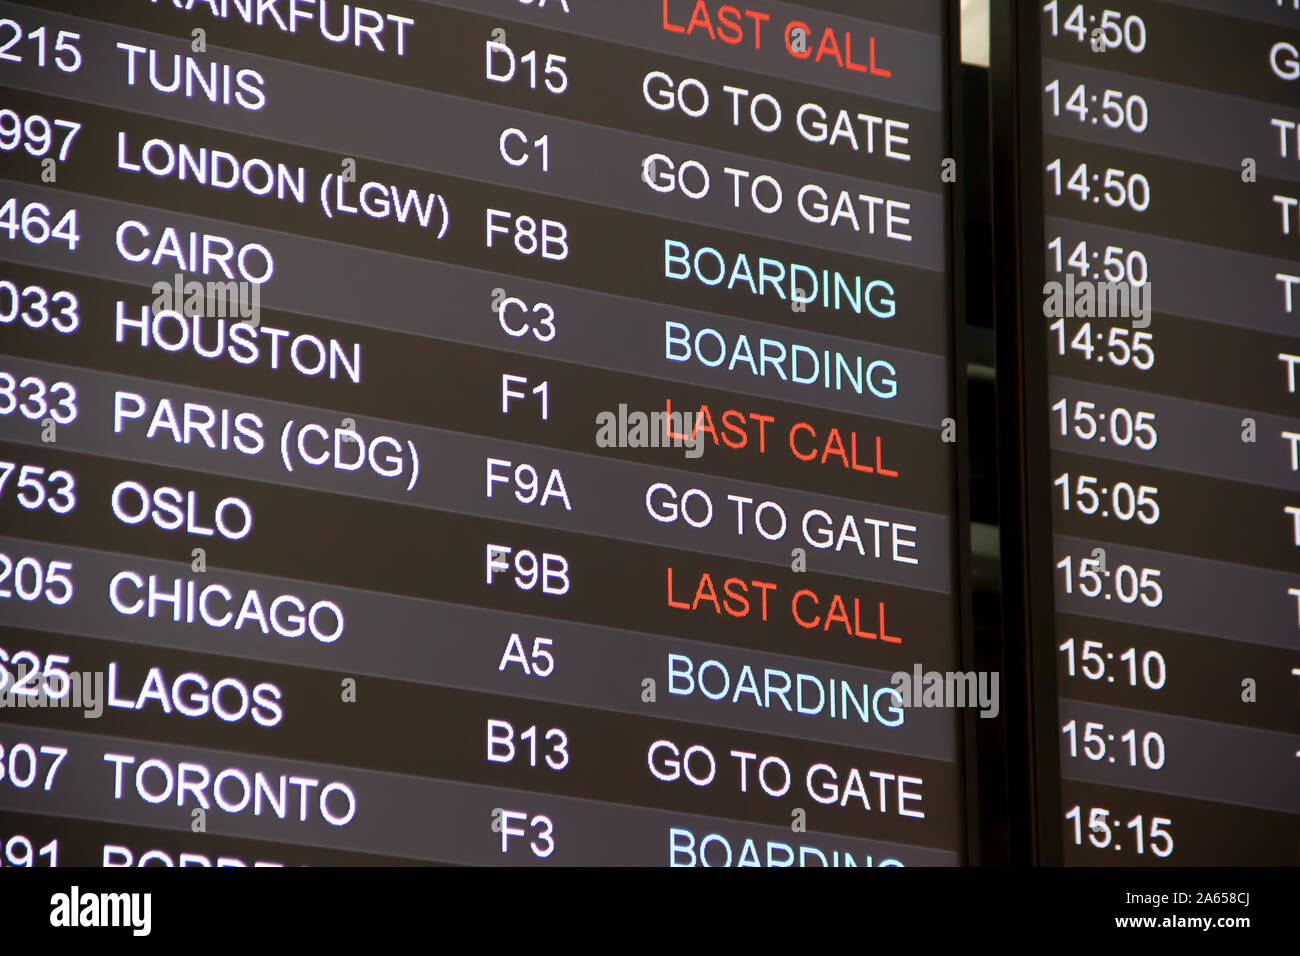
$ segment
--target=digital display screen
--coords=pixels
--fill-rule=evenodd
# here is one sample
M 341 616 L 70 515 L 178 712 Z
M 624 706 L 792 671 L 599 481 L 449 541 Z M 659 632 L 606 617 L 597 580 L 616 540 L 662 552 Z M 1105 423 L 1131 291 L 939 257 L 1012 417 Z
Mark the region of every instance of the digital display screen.
M 1023 186 L 1041 206 L 1042 246 L 1025 239 L 1029 257 L 1041 262 L 1041 296 L 1025 291 L 1026 364 L 1046 371 L 1026 442 L 1051 446 L 1036 474 L 1037 520 L 1050 525 L 1050 550 L 1027 556 L 1042 581 L 1034 600 L 1055 601 L 1032 645 L 1055 673 L 1056 698 L 1042 736 L 1042 774 L 1059 774 L 1063 861 L 1082 865 L 1296 865 L 1300 858 L 1300 310 L 1300 7 L 1287 3 L 1214 0 L 1135 0 L 1119 5 L 1054 1 L 1023 6 L 1041 43 L 1037 82 L 1025 76 L 1026 137 L 1041 171 L 1025 165 Z
M 0 1 L 0 777 L 2 865 L 451 864 L 914 866 L 968 863 L 962 711 L 920 693 L 928 675 L 959 671 L 963 642 L 961 375 L 955 358 L 949 2 L 726 4 L 697 0 L 377 0 L 373 7 L 322 0 Z M 1213 260 L 1256 306 L 1176 321 L 1245 350 L 1259 363 L 1212 395 L 1162 351 L 1158 373 L 1180 397 L 1153 399 L 1164 452 L 1190 399 L 1258 409 L 1259 442 L 1232 474 L 1167 487 L 1151 468 L 1085 464 L 1101 483 L 1160 484 L 1161 526 L 1117 526 L 1111 562 L 1147 566 L 1129 547 L 1168 548 L 1177 528 L 1220 565 L 1183 585 L 1202 598 L 1250 588 L 1251 634 L 1239 600 L 1204 621 L 1191 658 L 1234 655 L 1264 687 L 1286 683 L 1296 616 L 1284 571 L 1295 553 L 1280 511 L 1295 483 L 1276 438 L 1293 403 L 1270 352 L 1296 348 L 1271 275 L 1295 240 L 1216 215 L 1207 228 L 1237 228 L 1253 255 Z M 1133 724 L 1147 734 L 1194 715 L 1261 754 L 1286 721 L 1262 702 L 1249 720 L 1116 687 L 1108 708 L 1140 703 L 1180 714 Z M 1204 539 L 1205 523 L 1261 522 L 1276 543 L 1267 554 L 1231 552 L 1231 534 Z M 1285 820 L 1278 783 L 1251 783 L 1250 821 Z M 1241 82 L 1276 102 L 1295 92 L 1250 62 Z M 1262 148 L 1257 217 L 1286 163 Z M 1077 638 L 1139 648 L 1138 675 L 1162 643 L 1079 632 Z M 1181 565 L 1160 565 L 1170 614 L 1200 613 L 1172 600 Z M 1170 731 L 1165 775 L 1196 752 Z M 1194 664 L 1167 647 L 1168 681 L 1189 680 Z M 1112 145 L 1066 140 L 1071 167 Z M 1115 387 L 1152 387 L 1130 367 L 1113 369 Z M 1129 219 L 1068 229 L 1070 245 Z M 1142 247 L 1154 269 L 1183 244 Z M 1071 512 L 1061 534 L 1093 535 Z M 1099 707 L 1079 717 L 1120 725 Z M 1214 488 L 1208 517 L 1195 495 Z

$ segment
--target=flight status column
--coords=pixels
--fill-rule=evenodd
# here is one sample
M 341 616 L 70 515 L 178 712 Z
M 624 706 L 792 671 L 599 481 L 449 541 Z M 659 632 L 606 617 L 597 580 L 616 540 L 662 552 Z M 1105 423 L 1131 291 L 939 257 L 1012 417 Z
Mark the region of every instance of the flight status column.
M 957 865 L 966 845 L 959 712 L 944 694 L 960 662 L 959 428 L 952 348 L 948 2 L 849 3 L 725 5 L 696 0 L 375 0 L 373 7 L 322 0 L 0 1 L 0 751 L 0 865 L 382 864 Z M 998 708 L 972 685 L 968 707 Z
M 1056 656 L 1064 859 L 1075 864 L 1282 864 L 1300 863 L 1300 141 L 1300 5 L 1290 2 L 1233 3 L 1226 0 L 1133 0 L 1120 5 L 1052 1 L 1039 5 L 1046 263 L 1042 321 L 1046 326 L 1056 629 L 1036 650 Z

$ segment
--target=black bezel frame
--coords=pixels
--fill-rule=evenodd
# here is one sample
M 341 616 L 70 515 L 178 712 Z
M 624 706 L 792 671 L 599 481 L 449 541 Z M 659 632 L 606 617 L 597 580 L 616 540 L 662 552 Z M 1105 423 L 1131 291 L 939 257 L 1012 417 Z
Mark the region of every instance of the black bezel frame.
M 1058 698 L 1055 652 L 1055 620 L 1048 404 L 1047 331 L 1041 315 L 1042 290 L 1046 277 L 1040 18 L 1037 0 L 991 0 L 991 94 L 992 118 L 998 411 L 1004 626 L 1008 660 L 1022 665 L 1007 689 L 1020 703 L 1013 717 L 1010 780 L 1013 818 L 1023 815 L 1029 824 L 1028 842 L 1015 848 L 1017 862 L 1054 866 L 1063 864 L 1061 771 L 1057 733 Z
M 966 294 L 964 242 L 965 210 L 961 169 L 965 164 L 956 154 L 962 141 L 961 34 L 960 0 L 948 0 L 942 6 L 941 39 L 946 40 L 943 83 L 947 113 L 945 157 L 959 159 L 957 180 L 949 185 L 946 220 L 948 260 L 950 388 L 952 414 L 956 424 L 952 512 L 954 635 L 956 640 L 958 666 L 967 671 L 976 666 L 971 565 L 971 520 L 967 372 L 963 330 L 966 319 Z M 963 787 L 964 836 L 960 857 L 964 866 L 979 865 L 985 859 L 985 843 L 992 831 L 981 806 L 979 772 L 981 764 L 977 739 L 978 712 L 971 708 L 963 709 L 958 724 L 961 732 L 957 764 Z

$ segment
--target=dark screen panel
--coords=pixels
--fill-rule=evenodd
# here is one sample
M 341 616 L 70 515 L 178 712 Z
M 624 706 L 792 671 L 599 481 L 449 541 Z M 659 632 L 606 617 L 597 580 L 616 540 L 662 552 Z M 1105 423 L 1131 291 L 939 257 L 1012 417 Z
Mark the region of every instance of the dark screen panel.
M 376 8 L 321 2 L 0 2 L 3 175 L 0 214 L 0 643 L 4 682 L 3 862 L 82 864 L 952 865 L 969 859 L 963 711 L 902 698 L 924 674 L 957 672 L 966 654 L 961 374 L 954 352 L 955 277 L 950 186 L 952 13 L 948 2 L 773 4 L 745 11 L 716 4 L 392 0 Z
M 1023 310 L 1020 349 L 1026 479 L 1026 618 L 1036 666 L 1030 679 L 1038 710 L 1037 791 L 1043 816 L 1041 858 L 1083 865 L 1296 864 L 1300 853 L 1300 478 L 1296 366 L 1300 361 L 1300 220 L 1295 217 L 1300 178 L 1295 130 L 1300 117 L 1300 15 L 1291 4 L 1135 0 L 1116 9 L 1088 3 L 1020 4 L 1021 192 Z

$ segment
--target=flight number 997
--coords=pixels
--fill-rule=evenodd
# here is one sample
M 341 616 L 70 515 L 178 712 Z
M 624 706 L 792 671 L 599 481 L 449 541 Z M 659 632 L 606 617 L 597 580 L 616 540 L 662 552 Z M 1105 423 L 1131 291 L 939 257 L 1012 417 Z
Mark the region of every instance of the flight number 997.
M 49 154 L 61 132 L 57 155 L 58 161 L 65 161 L 73 141 L 81 128 L 81 123 L 58 119 L 50 120 L 38 114 L 23 116 L 13 109 L 0 109 L 0 150 L 11 152 L 21 147 L 33 157 L 44 158 Z

